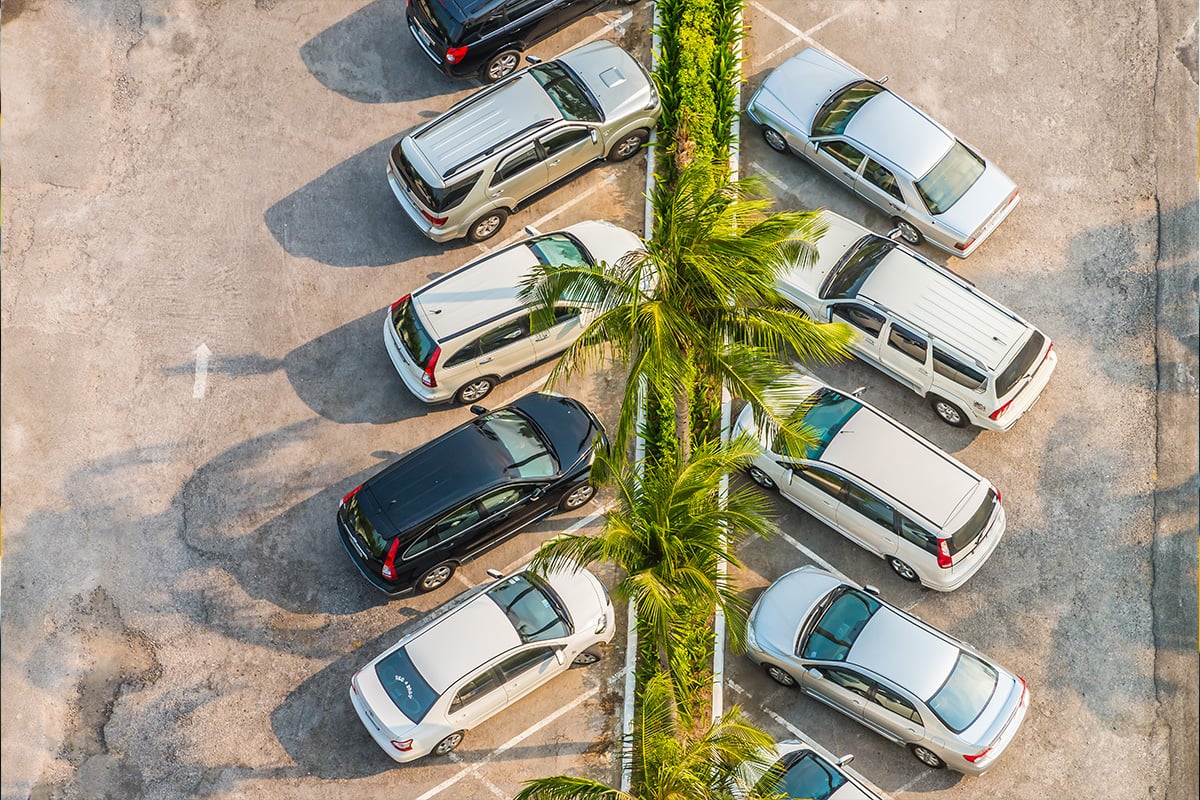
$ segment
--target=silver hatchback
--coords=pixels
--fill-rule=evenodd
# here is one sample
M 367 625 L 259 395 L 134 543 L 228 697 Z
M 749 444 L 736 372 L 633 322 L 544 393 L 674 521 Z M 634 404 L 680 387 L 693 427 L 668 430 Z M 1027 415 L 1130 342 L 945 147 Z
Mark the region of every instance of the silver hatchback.
M 746 106 L 747 113 L 761 128 L 766 143 L 777 151 L 797 153 L 891 217 L 901 236 L 911 246 L 926 241 L 960 258 L 970 255 L 1019 203 L 1019 193 L 1013 181 L 997 167 L 915 107 L 847 65 L 811 47 L 793 57 L 769 74 Z
M 917 759 L 931 768 L 948 768 L 968 775 L 983 775 L 1013 740 L 1030 706 L 1025 681 L 954 638 L 880 599 L 874 590 L 846 583 L 830 573 L 809 565 L 783 575 L 765 590 L 753 606 L 748 625 L 748 655 L 780 684 L 798 687 L 814 698 L 910 750 Z

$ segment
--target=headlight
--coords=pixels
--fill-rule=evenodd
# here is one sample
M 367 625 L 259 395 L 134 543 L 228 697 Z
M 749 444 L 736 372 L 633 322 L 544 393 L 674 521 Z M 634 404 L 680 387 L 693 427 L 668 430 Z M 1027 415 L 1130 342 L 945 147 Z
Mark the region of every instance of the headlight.
M 594 632 L 597 634 L 603 633 L 607 627 L 607 613 L 602 613 L 598 618 L 596 627 Z
M 753 621 L 751 618 L 747 623 L 746 636 L 746 640 L 748 647 L 756 650 L 760 650 L 757 640 L 754 634 Z

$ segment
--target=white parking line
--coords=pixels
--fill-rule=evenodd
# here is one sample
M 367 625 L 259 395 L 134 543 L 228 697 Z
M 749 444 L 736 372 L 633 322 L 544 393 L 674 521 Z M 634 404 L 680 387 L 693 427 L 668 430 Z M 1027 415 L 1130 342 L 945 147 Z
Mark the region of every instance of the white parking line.
M 599 518 L 609 511 L 612 505 L 611 503 L 599 508 L 587 516 L 578 520 L 573 524 L 562 531 L 559 535 L 572 533 L 595 522 Z M 527 563 L 540 548 L 539 546 L 508 565 L 502 571 L 507 575 L 518 567 Z
M 585 200 L 594 192 L 616 181 L 616 174 L 610 174 L 597 184 L 571 199 L 559 205 L 552 211 L 546 214 L 529 224 L 536 228 L 564 211 Z M 496 245 L 494 249 L 500 249 L 525 237 L 525 233 L 522 229 L 522 232 L 514 234 Z M 493 249 L 479 242 L 476 247 L 482 252 L 486 253 Z
M 573 49 L 584 45 L 604 36 L 610 31 L 626 23 L 632 19 L 633 11 L 626 11 L 617 18 L 611 21 L 601 29 L 579 41 L 567 49 Z
M 807 738 L 801 730 L 777 713 L 760 703 L 759 708 L 765 713 L 791 733 L 795 737 L 807 741 Z M 742 687 L 732 680 L 727 680 L 726 683 L 730 689 L 743 696 L 748 700 L 752 699 L 751 695 Z
M 782 538 L 792 546 L 824 569 L 830 572 L 843 581 L 857 585 L 861 585 L 851 579 L 819 556 L 813 551 L 786 533 L 777 526 L 774 526 L 774 534 Z
M 789 192 L 789 187 L 785 182 L 775 174 L 766 169 L 756 161 L 751 161 L 750 165 L 755 171 L 783 192 Z
M 804 41 L 821 50 L 828 53 L 812 36 L 833 21 L 848 13 L 849 7 L 826 18 L 806 31 L 802 31 L 758 2 L 752 0 L 751 5 L 793 34 L 793 38 L 764 56 L 756 59 L 755 64 L 769 63 L 782 52 L 792 47 L 799 42 Z

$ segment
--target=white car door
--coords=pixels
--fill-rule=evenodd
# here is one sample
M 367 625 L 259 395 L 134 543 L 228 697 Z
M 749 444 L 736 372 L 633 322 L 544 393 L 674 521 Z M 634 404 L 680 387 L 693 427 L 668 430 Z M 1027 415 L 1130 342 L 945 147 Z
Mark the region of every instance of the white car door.
M 930 360 L 930 346 L 925 337 L 907 329 L 893 321 L 884 332 L 879 352 L 879 363 L 884 370 L 922 396 L 926 395 L 932 384 L 933 372 Z
M 834 303 L 829 308 L 831 321 L 845 323 L 853 327 L 856 333 L 851 345 L 857 355 L 870 363 L 879 361 L 880 336 L 887 320 L 880 313 L 858 302 L 850 301 Z
M 895 532 L 895 511 L 889 504 L 862 487 L 847 481 L 844 503 L 839 504 L 836 527 L 847 537 L 869 551 L 879 555 L 895 554 L 897 547 L 897 536 Z
M 504 659 L 498 666 L 505 679 L 504 689 L 510 705 L 562 672 L 566 667 L 565 663 L 560 663 L 555 653 L 556 648 L 549 646 L 538 646 L 523 650 Z
M 844 482 L 841 477 L 829 471 L 814 465 L 795 464 L 784 472 L 783 481 L 778 481 L 781 493 L 788 499 L 821 521 L 837 529 L 838 508 L 840 504 L 839 497 L 843 489 Z
M 864 154 L 856 147 L 848 142 L 838 139 L 825 139 L 815 142 L 813 149 L 806 151 L 810 159 L 824 171 L 852 190 L 855 188 L 859 171 L 865 158 Z
M 453 730 L 467 730 L 479 724 L 507 705 L 507 695 L 493 666 L 487 666 L 460 686 L 449 706 L 447 713 L 447 724 Z
M 556 308 L 554 324 L 548 329 L 534 333 L 531 337 L 537 361 L 542 361 L 559 354 L 578 338 L 584 329 L 579 309 L 565 306 Z

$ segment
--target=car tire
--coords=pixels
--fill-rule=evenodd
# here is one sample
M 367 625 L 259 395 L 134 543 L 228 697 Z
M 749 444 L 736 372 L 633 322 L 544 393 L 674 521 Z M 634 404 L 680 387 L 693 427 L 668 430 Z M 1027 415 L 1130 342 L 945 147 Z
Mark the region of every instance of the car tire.
M 417 592 L 425 593 L 433 591 L 441 587 L 453 576 L 457 565 L 452 562 L 442 562 L 423 573 L 416 583 Z
M 486 84 L 493 83 L 511 74 L 519 68 L 521 63 L 521 51 L 514 49 L 506 49 L 496 54 L 484 64 L 480 72 L 480 79 Z
M 764 126 L 761 131 L 764 140 L 768 145 L 772 149 L 778 152 L 785 153 L 789 152 L 789 147 L 785 139 L 779 132 L 772 128 Z
M 892 570 L 902 579 L 909 582 L 919 582 L 919 576 L 911 566 L 899 559 L 888 555 L 887 561 Z
M 910 744 L 909 749 L 916 759 L 928 767 L 934 769 L 942 769 L 946 767 L 945 762 L 936 754 L 921 745 L 914 744 Z
M 637 153 L 649 138 L 649 132 L 644 129 L 638 129 L 627 134 L 612 146 L 607 156 L 607 161 L 616 162 L 627 160 Z
M 913 246 L 919 246 L 924 242 L 924 238 L 920 231 L 910 222 L 899 217 L 893 217 L 891 221 L 892 225 L 899 233 L 900 237 L 906 245 Z
M 504 225 L 509 215 L 505 209 L 493 209 L 474 221 L 468 230 L 467 237 L 471 242 L 478 243 L 488 240 L 497 233 Z
M 778 683 L 784 686 L 791 687 L 797 686 L 798 684 L 795 678 L 783 669 L 773 664 L 764 664 L 764 669 L 769 676 Z
M 497 384 L 497 380 L 492 377 L 481 377 L 470 382 L 459 388 L 455 395 L 455 400 L 460 404 L 467 405 L 475 403 L 487 396 Z
M 929 402 L 934 411 L 942 421 L 954 427 L 963 428 L 969 426 L 969 417 L 960 407 L 948 400 L 936 395 L 929 396 Z
M 773 491 L 778 490 L 778 487 L 774 480 L 759 468 L 751 465 L 746 471 L 751 480 L 761 487 L 765 489 Z
M 572 666 L 585 666 L 594 664 L 601 660 L 602 656 L 601 652 L 595 648 L 588 648 L 577 654 L 572 661 Z
M 443 738 L 434 748 L 431 752 L 434 755 L 443 756 L 447 755 L 459 745 L 465 736 L 465 731 L 456 731 Z
M 558 507 L 560 511 L 571 511 L 579 508 L 591 501 L 595 494 L 595 487 L 589 483 L 579 483 L 569 489 L 560 501 Z

